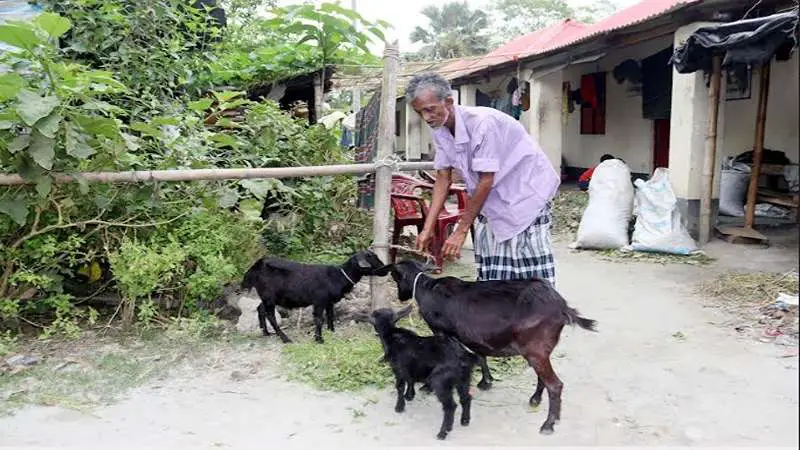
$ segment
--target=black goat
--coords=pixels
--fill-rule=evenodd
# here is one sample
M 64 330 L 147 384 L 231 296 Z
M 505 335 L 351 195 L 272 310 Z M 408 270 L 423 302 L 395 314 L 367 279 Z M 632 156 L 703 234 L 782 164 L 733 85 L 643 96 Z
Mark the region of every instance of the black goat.
M 471 373 L 478 360 L 477 356 L 467 351 L 456 339 L 441 335 L 422 337 L 410 330 L 397 327 L 396 322 L 410 314 L 411 304 L 396 313 L 388 308 L 376 309 L 371 316 L 362 315 L 364 319 L 372 323 L 380 339 L 384 349 L 384 359 L 388 361 L 394 374 L 397 397 L 395 412 L 404 412 L 406 400 L 411 401 L 415 397 L 414 382 L 423 382 L 429 385 L 442 405 L 443 411 L 443 420 L 437 438 L 444 440 L 453 427 L 456 404 L 453 399 L 453 388 L 458 394 L 462 410 L 460 422 L 462 426 L 467 426 L 471 419 L 471 396 L 469 392 Z
M 549 358 L 558 343 L 563 326 L 573 323 L 587 330 L 595 331 L 596 322 L 579 316 L 578 311 L 568 306 L 564 298 L 545 280 L 540 279 L 469 282 L 453 277 L 432 278 L 423 273 L 432 267 L 413 261 L 407 260 L 388 266 L 397 285 L 399 299 L 403 302 L 415 297 L 422 316 L 432 331 L 455 337 L 468 348 L 481 356 L 508 357 L 520 355 L 526 359 L 537 375 L 536 389 L 528 402 L 533 406 L 540 404 L 543 391 L 547 387 L 549 401 L 548 417 L 539 430 L 543 434 L 551 434 L 556 421 L 560 420 L 562 383 L 553 370 Z
M 245 290 L 256 289 L 261 300 L 257 310 L 259 323 L 265 336 L 269 335 L 266 326 L 265 317 L 284 343 L 292 342 L 276 324 L 275 307 L 279 306 L 290 309 L 312 306 L 315 325 L 315 341 L 323 343 L 322 333 L 323 311 L 327 317 L 328 330 L 334 332 L 334 305 L 340 301 L 346 293 L 350 292 L 363 276 L 379 275 L 384 276 L 390 273 L 375 253 L 365 250 L 355 254 L 340 266 L 313 264 L 305 264 L 278 258 L 263 258 L 255 262 L 245 274 L 242 286 Z

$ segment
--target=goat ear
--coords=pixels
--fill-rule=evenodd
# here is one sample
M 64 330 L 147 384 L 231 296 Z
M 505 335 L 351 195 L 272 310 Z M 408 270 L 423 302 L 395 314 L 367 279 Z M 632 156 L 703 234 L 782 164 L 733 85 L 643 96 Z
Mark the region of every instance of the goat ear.
M 356 257 L 356 262 L 359 268 L 365 269 L 369 269 L 371 267 L 370 263 L 366 260 L 365 256 L 361 253 L 359 253 Z
M 358 311 L 353 315 L 353 319 L 357 322 L 366 322 L 373 323 L 373 321 L 371 315 L 362 311 Z
M 438 266 L 426 262 L 426 263 L 421 264 L 421 269 L 426 273 L 434 272 L 439 270 L 440 269 Z
M 395 313 L 395 322 L 396 322 L 406 317 L 411 313 L 412 309 L 412 305 L 410 304 Z

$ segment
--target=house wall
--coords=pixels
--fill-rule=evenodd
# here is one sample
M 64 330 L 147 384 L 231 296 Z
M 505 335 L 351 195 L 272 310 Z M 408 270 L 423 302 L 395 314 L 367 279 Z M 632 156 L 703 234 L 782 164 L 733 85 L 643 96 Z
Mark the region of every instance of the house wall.
M 604 135 L 580 135 L 580 110 L 577 105 L 574 112 L 567 117 L 563 130 L 562 153 L 568 167 L 588 168 L 598 164 L 600 156 L 607 153 L 620 157 L 628 164 L 633 173 L 650 174 L 653 169 L 653 122 L 642 117 L 642 99 L 639 93 L 634 94 L 627 92 L 629 83 L 617 84 L 611 73 L 614 67 L 623 61 L 630 58 L 639 61 L 672 45 L 673 36 L 665 36 L 621 49 L 610 50 L 606 56 L 594 62 L 571 66 L 564 69 L 563 81 L 569 81 L 571 91 L 579 88 L 582 75 L 606 70 L 606 129 Z M 549 114 L 561 116 L 561 109 L 553 109 Z
M 402 153 L 404 152 L 406 160 L 412 161 L 424 159 L 428 159 L 432 160 L 434 152 L 430 129 L 413 109 L 410 104 L 401 98 L 397 100 L 397 108 L 402 111 L 400 115 L 400 130 L 401 136 L 396 137 L 396 151 Z
M 796 51 L 789 61 L 773 61 L 771 68 L 764 147 L 769 149 L 783 151 L 794 164 L 800 161 L 798 142 L 800 138 L 798 131 L 800 100 L 798 81 L 800 77 L 800 58 Z M 759 69 L 754 69 L 752 73 L 750 99 L 720 101 L 725 110 L 726 120 L 724 128 L 725 140 L 721 155 L 723 159 L 752 149 L 754 143 L 759 84 Z

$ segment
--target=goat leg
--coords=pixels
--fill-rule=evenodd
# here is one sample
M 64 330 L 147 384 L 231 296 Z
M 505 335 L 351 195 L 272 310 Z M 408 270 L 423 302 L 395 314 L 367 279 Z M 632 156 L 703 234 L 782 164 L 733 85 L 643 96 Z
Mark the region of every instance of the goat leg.
M 314 341 L 321 344 L 325 342 L 322 337 L 323 317 L 324 306 L 314 305 L 313 308 L 313 316 L 315 327 Z
M 443 412 L 443 419 L 439 433 L 437 435 L 437 439 L 442 440 L 446 438 L 448 432 L 452 431 L 455 411 L 457 405 L 453 399 L 453 379 L 449 379 L 445 378 L 444 380 L 440 379 L 433 380 L 431 384 L 436 395 L 442 406 Z M 445 374 L 439 374 L 439 377 L 445 376 Z
M 283 343 L 292 343 L 291 339 L 281 330 L 277 323 L 275 315 L 276 314 L 275 305 L 264 305 L 265 312 L 266 318 L 269 322 L 275 332 L 279 337 Z M 265 334 L 267 333 L 265 324 L 263 329 Z
M 479 355 L 479 364 L 481 369 L 482 377 L 480 381 L 476 386 L 481 390 L 486 390 L 490 389 L 492 385 L 491 381 L 495 381 L 491 374 L 488 365 L 487 359 L 484 355 Z
M 540 434 L 549 435 L 554 432 L 553 428 L 554 424 L 560 420 L 561 404 L 561 395 L 563 384 L 554 372 L 549 359 L 549 355 L 540 353 L 525 357 L 543 381 L 548 392 L 549 402 L 548 416 L 540 429 Z
M 264 336 L 269 336 L 270 334 L 268 331 L 266 324 L 266 320 L 267 310 L 265 306 L 263 300 L 257 307 L 258 322 Z
M 395 376 L 396 380 L 395 385 L 397 393 L 397 399 L 394 411 L 401 414 L 405 409 L 405 400 L 403 394 L 405 387 L 406 383 L 404 379 L 397 375 Z
M 326 307 L 325 313 L 327 321 L 327 326 L 330 332 L 334 332 L 334 305 L 333 303 L 329 303 Z
M 420 386 L 420 391 L 423 392 L 428 393 L 428 394 L 432 392 L 432 389 L 429 383 L 425 382 L 427 383 L 422 384 L 421 388 Z
M 538 407 L 540 405 L 545 385 L 541 377 L 537 375 L 537 382 L 534 394 L 533 394 L 529 400 L 529 405 L 534 408 Z
M 472 397 L 469 392 L 472 368 L 467 368 L 463 373 L 456 386 L 462 411 L 460 420 L 461 426 L 468 426 L 471 420 L 471 403 Z
M 404 398 L 408 401 L 412 401 L 415 397 L 415 393 L 414 382 L 410 381 L 409 381 L 406 389 Z

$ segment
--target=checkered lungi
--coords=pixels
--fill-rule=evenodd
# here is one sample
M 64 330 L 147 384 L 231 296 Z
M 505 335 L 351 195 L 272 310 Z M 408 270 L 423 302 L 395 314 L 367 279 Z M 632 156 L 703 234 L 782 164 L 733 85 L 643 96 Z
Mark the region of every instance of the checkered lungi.
M 475 260 L 478 265 L 478 281 L 539 278 L 546 279 L 555 287 L 555 264 L 551 246 L 551 205 L 549 201 L 541 214 L 535 219 L 529 227 L 512 238 L 504 242 L 496 242 L 486 218 L 480 214 L 475 221 L 474 250 Z

